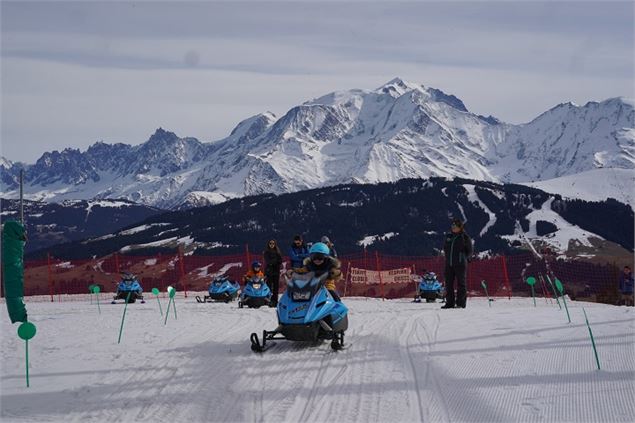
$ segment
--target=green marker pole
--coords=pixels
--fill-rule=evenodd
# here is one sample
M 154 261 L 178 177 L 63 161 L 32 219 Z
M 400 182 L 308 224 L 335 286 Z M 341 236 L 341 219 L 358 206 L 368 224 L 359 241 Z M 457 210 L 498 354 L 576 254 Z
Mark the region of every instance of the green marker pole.
M 93 302 L 93 298 L 92 296 L 93 290 L 95 285 L 89 285 L 88 290 L 89 288 L 89 293 L 91 294 L 90 296 L 90 300 L 91 306 Z
M 169 315 L 170 306 L 173 301 L 173 296 L 172 291 L 173 293 L 174 288 L 170 286 L 168 286 L 167 290 L 169 297 L 168 307 L 167 308 L 164 323 L 165 326 L 167 324 L 167 320 Z
M 551 286 L 554 293 L 554 295 L 557 301 L 557 303 L 560 309 L 562 309 L 562 307 L 560 304 L 559 300 L 559 296 L 556 291 L 556 289 L 553 283 L 549 277 L 549 275 L 545 275 Z
M 118 345 L 119 344 L 121 339 L 124 322 L 127 308 L 128 302 L 132 291 L 129 291 L 127 296 L 126 299 L 124 310 L 122 317 L 122 321 L 121 323 L 118 341 Z
M 598 370 L 600 370 L 600 363 L 597 351 L 596 346 L 592 332 L 587 316 L 586 312 L 584 308 L 582 308 L 584 313 L 585 319 L 589 332 L 595 357 Z
M 100 287 L 94 284 L 92 290 L 95 295 L 97 303 L 99 314 L 101 314 L 99 299 Z
M 536 307 L 536 303 L 534 286 L 536 281 L 536 279 L 532 276 L 531 276 L 527 278 L 526 283 L 530 285 L 531 287 L 532 295 L 534 306 L 535 307 Z
M 18 335 L 21 339 L 25 340 L 25 349 L 26 371 L 26 386 L 30 388 L 29 375 L 29 369 L 28 346 L 28 340 L 34 337 L 36 333 L 36 328 L 34 324 L 28 321 L 21 324 L 18 328 Z
M 558 290 L 562 296 L 569 323 L 571 323 L 570 314 L 569 314 L 565 296 L 564 295 L 564 289 L 562 284 L 560 280 L 556 278 L 555 280 L 555 284 Z
M 491 300 L 488 293 L 487 288 L 487 286 L 485 281 L 484 279 L 481 283 L 481 285 L 484 289 L 485 292 L 488 299 L 488 304 L 491 309 Z
M 167 290 L 170 300 L 169 298 L 168 308 L 166 312 L 166 315 L 164 325 L 167 323 L 167 319 L 169 315 L 169 310 L 170 304 L 173 304 L 174 308 L 175 319 L 177 319 L 176 306 L 174 301 L 174 297 L 176 293 L 176 291 L 172 286 L 168 286 Z
M 157 288 L 153 288 L 152 291 L 152 293 L 156 296 L 160 311 L 162 318 L 163 316 L 162 307 L 159 298 L 159 292 L 160 292 Z

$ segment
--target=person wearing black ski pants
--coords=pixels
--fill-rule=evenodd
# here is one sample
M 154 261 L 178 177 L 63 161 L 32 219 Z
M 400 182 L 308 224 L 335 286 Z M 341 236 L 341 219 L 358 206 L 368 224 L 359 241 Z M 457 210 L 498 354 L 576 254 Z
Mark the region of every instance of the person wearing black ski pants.
M 466 308 L 467 291 L 466 282 L 467 266 L 473 251 L 471 238 L 465 233 L 463 222 L 459 219 L 453 219 L 451 227 L 451 232 L 446 235 L 443 249 L 445 254 L 445 272 L 446 294 L 446 304 L 441 308 L 445 309 L 454 308 Z M 455 280 L 456 282 L 456 297 L 455 294 Z
M 280 271 L 282 263 L 282 255 L 275 239 L 268 240 L 268 243 L 263 252 L 263 256 L 265 263 L 265 273 L 267 282 L 272 292 L 272 299 L 269 305 L 274 308 L 277 304 L 278 300 L 279 283 Z

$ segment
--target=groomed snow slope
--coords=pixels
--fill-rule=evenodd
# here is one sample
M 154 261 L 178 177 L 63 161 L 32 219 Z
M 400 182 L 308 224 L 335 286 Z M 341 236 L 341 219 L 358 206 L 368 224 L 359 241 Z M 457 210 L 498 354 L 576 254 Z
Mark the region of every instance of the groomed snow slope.
M 15 336 L 17 325 L 10 326 L 6 313 L 2 311 L 2 421 L 40 422 L 129 421 L 164 422 L 316 422 L 434 422 L 461 421 L 500 422 L 523 421 L 633 421 L 635 417 L 635 331 L 634 308 L 571 302 L 569 307 L 573 322 L 568 325 L 564 311 L 540 298 L 535 309 L 530 299 L 497 299 L 489 309 L 485 299 L 469 299 L 467 310 L 439 310 L 440 304 L 412 303 L 407 299 L 386 301 L 355 298 L 344 299 L 350 308 L 350 327 L 346 339 L 349 349 L 333 353 L 327 343 L 312 347 L 282 341 L 260 356 L 249 350 L 249 332 L 275 327 L 274 309 L 240 309 L 234 304 L 198 304 L 191 298 L 177 298 L 178 321 L 172 315 L 164 327 L 156 300 L 129 305 L 122 342 L 116 344 L 123 305 L 101 304 L 101 313 L 87 301 L 59 303 L 34 302 L 27 304 L 30 317 L 39 330 L 30 344 L 31 388 L 24 387 L 24 343 Z M 581 307 L 588 311 L 603 368 L 597 371 Z

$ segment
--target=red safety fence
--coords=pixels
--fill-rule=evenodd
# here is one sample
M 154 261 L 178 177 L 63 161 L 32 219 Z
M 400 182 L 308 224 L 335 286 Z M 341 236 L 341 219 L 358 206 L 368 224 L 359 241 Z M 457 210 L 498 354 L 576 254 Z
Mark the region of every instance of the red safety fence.
M 193 291 L 206 291 L 212 278 L 221 272 L 243 285 L 242 278 L 252 260 L 262 260 L 261 256 L 246 250 L 244 254 L 229 256 L 206 256 L 184 255 L 180 252 L 170 255 L 142 256 L 115 254 L 95 259 L 67 260 L 51 257 L 47 259 L 25 261 L 25 296 L 46 295 L 52 301 L 63 301 L 69 294 L 88 294 L 88 286 L 95 284 L 100 286 L 102 292 L 115 292 L 121 271 L 126 271 L 136 274 L 145 292 L 157 287 L 163 293 L 170 284 L 186 297 Z M 612 264 L 594 264 L 586 262 L 536 258 L 530 254 L 523 255 L 499 256 L 472 261 L 468 267 L 467 286 L 469 296 L 482 296 L 486 295 L 480 283 L 485 280 L 490 297 L 528 296 L 532 293 L 524 279 L 533 275 L 537 280 L 535 287 L 536 295 L 546 299 L 554 296 L 550 282 L 557 278 L 561 280 L 570 296 L 577 299 L 615 304 L 619 301 L 618 283 L 619 268 Z M 414 297 L 416 286 L 414 280 L 402 277 L 394 280 L 388 276 L 395 272 L 403 275 L 406 269 L 414 275 L 421 275 L 426 271 L 434 271 L 440 281 L 444 281 L 444 258 L 439 256 L 432 257 L 416 256 L 394 256 L 365 251 L 360 253 L 340 257 L 344 278 L 336 285 L 340 295 L 385 298 Z M 351 269 L 362 269 L 381 273 L 372 283 L 360 283 L 351 277 Z M 280 283 L 280 293 L 284 292 L 286 286 L 282 277 Z M 281 271 L 286 271 L 288 260 Z

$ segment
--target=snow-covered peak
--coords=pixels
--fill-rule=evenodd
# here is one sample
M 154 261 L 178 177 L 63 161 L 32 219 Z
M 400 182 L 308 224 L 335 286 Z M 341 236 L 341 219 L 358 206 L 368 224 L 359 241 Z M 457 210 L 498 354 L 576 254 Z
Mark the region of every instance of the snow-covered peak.
M 269 111 L 268 112 L 257 114 L 242 121 L 230 132 L 230 137 L 239 141 L 242 141 L 254 139 L 261 135 L 270 125 L 276 121 L 276 115 Z
M 179 140 L 179 137 L 175 133 L 167 131 L 160 127 L 150 137 L 147 142 L 151 144 L 154 143 L 166 143 L 173 142 Z
M 396 77 L 376 89 L 375 92 L 388 94 L 394 97 L 398 97 L 410 91 L 417 89 L 422 90 L 425 88 L 421 85 L 410 82 L 405 81 L 398 77 Z
M 7 169 L 9 169 L 13 166 L 13 162 L 9 160 L 2 156 L 0 156 L 0 167 Z

